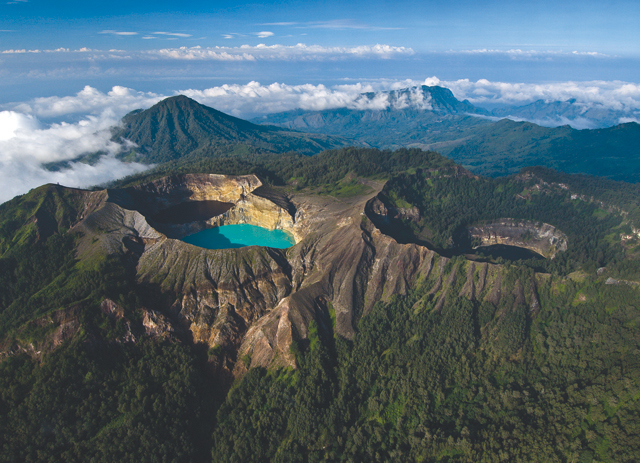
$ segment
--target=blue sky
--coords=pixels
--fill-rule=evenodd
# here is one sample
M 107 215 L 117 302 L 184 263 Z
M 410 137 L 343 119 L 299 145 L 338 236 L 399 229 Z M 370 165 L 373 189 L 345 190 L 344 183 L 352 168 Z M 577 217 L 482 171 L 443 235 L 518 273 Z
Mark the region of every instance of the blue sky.
M 561 49 L 622 55 L 636 55 L 640 28 L 640 3 L 633 1 L 408 1 L 339 1 L 317 2 L 290 1 L 278 2 L 146 1 L 124 1 L 94 2 L 42 0 L 10 0 L 1 6 L 0 29 L 4 30 L 1 40 L 2 48 L 121 48 L 129 51 L 157 47 L 157 41 L 186 45 L 213 46 L 266 43 L 294 44 L 301 41 L 326 46 L 351 46 L 382 42 L 412 48 L 417 52 L 485 48 L 499 49 L 520 48 L 547 50 Z M 131 35 L 99 34 L 103 31 L 136 33 Z M 157 39 L 148 39 L 156 31 L 183 35 L 155 35 Z M 258 37 L 259 32 L 272 32 L 270 37 Z
M 434 75 L 441 78 L 498 79 L 507 81 L 624 80 L 636 82 L 640 59 L 640 1 L 382 1 L 268 1 L 260 3 L 196 1 L 115 1 L 101 2 L 38 0 L 9 0 L 0 4 L 0 53 L 0 103 L 34 97 L 75 92 L 88 83 L 106 91 L 114 85 L 166 92 L 171 89 L 204 86 L 214 83 L 239 83 L 254 80 L 299 84 L 305 82 L 337 83 L 345 79 L 414 79 Z M 377 44 L 387 48 L 372 49 Z

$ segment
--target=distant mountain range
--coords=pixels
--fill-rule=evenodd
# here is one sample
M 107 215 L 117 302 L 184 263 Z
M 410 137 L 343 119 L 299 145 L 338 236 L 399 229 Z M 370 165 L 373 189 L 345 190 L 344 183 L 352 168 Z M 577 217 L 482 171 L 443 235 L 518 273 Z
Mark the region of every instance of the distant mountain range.
M 380 148 L 417 147 L 434 150 L 446 155 L 478 174 L 494 176 L 512 174 L 527 166 L 542 165 L 571 173 L 583 173 L 636 182 L 640 180 L 640 125 L 632 122 L 611 127 L 589 130 L 578 130 L 566 125 L 554 128 L 541 126 L 533 123 L 506 119 L 496 120 L 496 114 L 509 114 L 513 116 L 550 120 L 553 115 L 561 114 L 565 117 L 577 117 L 584 108 L 574 101 L 549 104 L 538 102 L 526 106 L 489 111 L 475 107 L 467 101 L 458 101 L 449 89 L 423 86 L 391 92 L 364 94 L 369 102 L 379 101 L 384 109 L 353 109 L 343 108 L 319 111 L 298 110 L 268 115 L 253 121 L 292 129 L 351 138 L 357 142 Z M 601 112 L 602 117 L 614 117 L 612 113 Z M 596 114 L 595 108 L 590 114 Z
M 510 106 L 491 110 L 491 116 L 519 119 L 550 127 L 554 127 L 562 125 L 569 125 L 577 129 L 590 129 L 611 127 L 631 120 L 640 118 L 640 114 L 606 108 L 601 105 L 588 105 L 578 102 L 574 98 L 566 101 L 556 101 L 548 102 L 541 100 L 522 106 Z
M 265 116 L 252 122 L 236 118 L 200 104 L 185 96 L 170 97 L 145 110 L 137 110 L 124 117 L 120 125 L 113 129 L 112 138 L 128 148 L 119 155 L 121 160 L 157 164 L 170 161 L 179 162 L 221 157 L 249 158 L 266 154 L 293 153 L 313 155 L 328 149 L 355 146 L 395 149 L 405 147 L 436 151 L 451 158 L 476 174 L 495 176 L 512 174 L 527 166 L 539 165 L 571 173 L 583 173 L 634 182 L 640 182 L 640 125 L 631 122 L 607 128 L 578 130 L 567 125 L 553 128 L 528 122 L 505 119 L 497 120 L 486 110 L 474 107 L 470 102 L 457 100 L 449 89 L 423 86 L 381 93 L 364 93 L 357 103 L 364 109 L 342 108 L 319 111 L 297 110 Z M 577 114 L 577 104 L 571 101 L 556 105 L 556 113 L 550 109 L 552 105 L 537 103 L 519 108 L 521 113 L 539 117 L 554 113 Z M 100 153 L 91 153 L 78 160 L 90 163 L 99 158 Z M 46 166 L 52 170 L 65 167 L 59 162 Z

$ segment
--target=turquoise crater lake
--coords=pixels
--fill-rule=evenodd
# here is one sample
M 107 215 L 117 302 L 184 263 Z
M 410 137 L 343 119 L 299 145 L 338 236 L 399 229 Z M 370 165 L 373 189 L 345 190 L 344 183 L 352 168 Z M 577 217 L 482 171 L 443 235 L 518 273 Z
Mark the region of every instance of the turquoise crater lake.
M 262 227 L 246 224 L 238 224 L 234 225 L 228 225 L 207 229 L 197 233 L 182 238 L 182 241 L 200 247 L 208 249 L 222 249 L 237 248 L 255 245 L 282 249 L 290 247 L 295 244 L 295 240 L 291 234 L 283 230 L 270 230 Z

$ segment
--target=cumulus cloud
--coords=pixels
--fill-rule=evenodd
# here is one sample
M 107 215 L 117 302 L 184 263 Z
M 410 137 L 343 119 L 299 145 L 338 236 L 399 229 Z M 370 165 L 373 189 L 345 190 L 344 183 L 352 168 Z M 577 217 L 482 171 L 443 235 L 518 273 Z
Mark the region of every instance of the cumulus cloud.
M 0 202 L 6 201 L 44 183 L 58 183 L 75 187 L 86 187 L 118 178 L 147 169 L 145 165 L 134 163 L 123 163 L 114 156 L 124 148 L 121 144 L 111 141 L 109 128 L 118 122 L 109 110 L 99 117 L 90 116 L 75 124 L 62 123 L 43 126 L 35 116 L 9 111 L 0 111 L 0 183 L 4 186 L 0 191 Z M 72 161 L 81 155 L 96 152 L 106 153 L 94 166 Z M 55 172 L 48 171 L 42 164 L 60 161 L 71 161 L 67 167 Z
M 34 53 L 40 53 L 40 50 L 34 49 L 36 50 L 18 49 L 7 49 L 9 50 L 4 50 L 0 53 L 7 54 L 15 54 Z
M 267 26 L 290 26 L 295 25 L 300 23 L 292 22 L 275 22 L 271 23 L 263 23 L 258 25 Z
M 450 88 L 456 97 L 460 99 L 466 99 L 475 104 L 495 104 L 512 105 L 525 104 L 538 100 L 549 102 L 576 99 L 576 103 L 585 105 L 585 109 L 597 106 L 613 110 L 640 110 L 640 84 L 617 81 L 588 81 L 584 82 L 574 81 L 536 84 L 538 83 L 520 83 L 492 82 L 485 79 L 481 79 L 474 82 L 467 79 L 452 81 L 441 81 L 433 77 L 431 82 Z
M 226 112 L 243 117 L 295 109 L 318 110 L 343 107 L 355 109 L 385 109 L 391 104 L 385 95 L 374 98 L 363 97 L 362 93 L 391 91 L 426 85 L 438 85 L 449 88 L 459 100 L 468 99 L 472 104 L 513 105 L 523 105 L 539 100 L 549 102 L 575 99 L 575 105 L 585 109 L 602 108 L 630 112 L 629 117 L 638 117 L 634 112 L 640 110 L 640 84 L 618 81 L 559 82 L 538 84 L 491 81 L 484 79 L 473 81 L 466 79 L 451 81 L 441 80 L 434 76 L 421 80 L 383 80 L 331 86 L 309 84 L 293 85 L 282 83 L 262 84 L 253 80 L 246 84 L 229 84 L 203 89 L 184 89 L 176 92 L 189 96 L 202 103 Z M 35 116 L 40 119 L 62 118 L 66 115 L 88 115 L 98 116 L 108 109 L 118 118 L 134 109 L 149 107 L 167 96 L 118 86 L 105 93 L 86 85 L 79 93 L 70 96 L 37 98 L 27 102 L 5 106 L 0 108 Z M 402 96 L 393 103 L 397 107 L 408 106 L 429 108 L 429 102 L 424 100 L 421 92 L 416 91 Z M 193 53 L 214 51 L 207 49 L 183 48 Z
M 402 28 L 374 26 L 362 23 L 351 20 L 332 20 L 328 21 L 323 21 L 302 23 L 299 27 L 303 27 L 321 29 L 348 30 L 354 29 L 357 30 L 398 30 Z
M 374 87 L 360 84 L 339 86 L 339 88 L 330 88 L 323 85 L 304 84 L 300 85 L 289 85 L 281 83 L 275 83 L 268 85 L 262 85 L 258 82 L 252 81 L 245 85 L 233 84 L 227 84 L 202 90 L 187 89 L 179 92 L 199 101 L 203 104 L 212 106 L 219 110 L 239 116 L 245 116 L 291 110 L 297 108 L 308 110 L 319 110 L 331 108 L 347 107 L 363 109 L 369 104 L 374 110 L 384 107 L 377 101 L 371 101 L 362 97 L 362 93 L 375 91 Z
M 361 83 L 329 87 L 319 84 L 290 85 L 282 83 L 263 85 L 255 81 L 244 85 L 236 84 L 227 84 L 202 90 L 187 89 L 178 91 L 202 103 L 240 117 L 249 117 L 257 115 L 297 109 L 312 110 L 320 110 L 336 108 L 345 108 L 361 110 L 383 110 L 392 106 L 399 109 L 410 106 L 431 109 L 430 103 L 418 89 L 405 94 L 390 98 L 387 93 L 378 93 L 372 97 L 363 94 L 402 89 L 415 85 L 414 81 Z
M 47 97 L 37 98 L 30 101 L 13 105 L 10 109 L 25 114 L 31 114 L 41 118 L 57 118 L 74 114 L 87 115 L 99 115 L 109 110 L 116 118 L 120 118 L 127 113 L 135 109 L 146 108 L 161 100 L 164 96 L 148 92 L 139 92 L 132 89 L 120 86 L 114 86 L 108 93 L 103 93 L 92 87 L 86 86 L 75 95 L 63 97 Z
M 540 99 L 550 102 L 576 99 L 575 105 L 582 105 L 585 111 L 596 108 L 629 112 L 640 111 L 640 84 L 612 81 L 584 82 L 568 82 L 536 84 L 493 82 L 483 79 L 474 82 L 466 79 L 454 81 L 442 81 L 435 76 L 421 81 L 412 80 L 390 81 L 386 80 L 328 87 L 323 85 L 289 85 L 282 83 L 263 85 L 254 81 L 244 85 L 223 85 L 202 90 L 188 89 L 179 92 L 191 97 L 202 103 L 241 117 L 291 110 L 298 108 L 306 110 L 319 110 L 343 107 L 353 109 L 385 109 L 392 105 L 397 108 L 412 106 L 417 108 L 430 109 L 430 104 L 417 89 L 407 94 L 399 95 L 397 101 L 390 101 L 386 95 L 378 95 L 374 98 L 363 97 L 362 93 L 392 91 L 425 85 L 430 86 L 439 85 L 450 89 L 459 100 L 467 99 L 474 104 L 524 105 Z M 593 123 L 587 118 L 560 119 L 531 121 L 542 125 L 555 126 L 569 123 L 577 128 L 591 128 Z
M 149 51 L 149 55 L 157 55 L 164 58 L 184 60 L 204 60 L 227 61 L 254 61 L 255 57 L 248 53 L 238 53 L 225 51 L 225 47 L 203 48 L 199 46 L 187 47 L 171 48 Z
M 414 54 L 413 48 L 399 47 L 382 44 L 348 47 L 325 47 L 317 45 L 308 45 L 300 43 L 292 46 L 259 44 L 254 46 L 248 45 L 243 45 L 239 47 L 204 47 L 198 46 L 160 49 L 145 52 L 150 55 L 158 55 L 165 58 L 189 60 L 253 61 L 258 60 L 309 60 L 334 59 L 342 57 L 379 58 L 390 58 L 400 55 L 410 55 Z M 233 38 L 234 34 L 226 34 L 224 38 Z

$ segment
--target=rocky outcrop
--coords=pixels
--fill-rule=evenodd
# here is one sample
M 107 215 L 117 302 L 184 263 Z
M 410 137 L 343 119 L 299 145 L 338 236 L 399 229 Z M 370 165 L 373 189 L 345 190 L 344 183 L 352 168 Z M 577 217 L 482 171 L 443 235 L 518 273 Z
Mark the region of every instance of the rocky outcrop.
M 553 226 L 545 223 L 537 223 L 528 221 L 511 219 L 502 219 L 495 222 L 475 226 L 468 229 L 471 238 L 481 241 L 479 246 L 504 245 L 515 246 L 528 249 L 552 260 L 558 252 L 567 251 L 567 236 Z
M 385 204 L 379 197 L 376 197 L 370 201 L 367 206 L 367 213 L 372 214 L 388 224 L 395 220 L 407 220 L 417 222 L 420 220 L 420 214 L 419 209 L 415 206 L 408 208 L 393 207 Z

